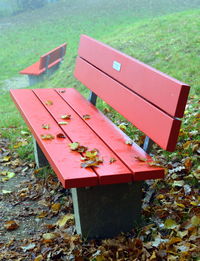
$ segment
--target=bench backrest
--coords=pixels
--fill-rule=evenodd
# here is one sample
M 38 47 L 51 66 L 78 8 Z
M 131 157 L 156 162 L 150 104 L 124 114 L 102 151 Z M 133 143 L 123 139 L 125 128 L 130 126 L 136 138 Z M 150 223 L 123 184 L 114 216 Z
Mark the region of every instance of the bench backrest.
M 65 54 L 66 50 L 66 43 L 65 43 L 61 45 L 45 54 L 40 57 L 40 64 L 39 69 L 41 69 L 45 68 L 45 69 L 53 67 L 53 66 L 61 61 Z
M 74 75 L 80 81 L 99 97 L 106 102 L 139 129 L 164 149 L 169 151 L 173 151 L 176 145 L 181 123 L 180 119 L 183 115 L 189 92 L 189 86 L 151 67 L 129 56 L 85 35 L 82 34 L 80 42 Z

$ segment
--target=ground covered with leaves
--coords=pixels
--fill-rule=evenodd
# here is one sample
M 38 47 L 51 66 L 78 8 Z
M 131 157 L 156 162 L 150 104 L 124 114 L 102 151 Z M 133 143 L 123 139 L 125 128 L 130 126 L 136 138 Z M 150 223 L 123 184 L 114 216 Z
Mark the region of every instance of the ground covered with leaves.
M 164 166 L 166 170 L 166 176 L 164 180 L 148 181 L 144 186 L 144 193 L 141 224 L 126 234 L 121 234 L 116 238 L 100 240 L 85 240 L 75 233 L 72 199 L 69 191 L 64 189 L 50 169 L 36 169 L 34 162 L 21 160 L 17 152 L 18 146 L 27 146 L 28 137 L 22 138 L 13 146 L 8 139 L 3 138 L 0 131 L 0 254 L 0 260 L 32 260 L 36 261 L 47 260 L 105 261 L 145 260 L 154 261 L 161 260 L 173 261 L 200 260 L 200 197 L 199 193 L 200 171 L 199 161 L 200 153 L 199 125 L 200 121 L 199 104 L 197 97 L 191 97 L 186 112 L 184 123 L 181 130 L 176 153 L 165 153 L 157 147 L 154 148 L 155 154 L 154 158 L 155 164 Z

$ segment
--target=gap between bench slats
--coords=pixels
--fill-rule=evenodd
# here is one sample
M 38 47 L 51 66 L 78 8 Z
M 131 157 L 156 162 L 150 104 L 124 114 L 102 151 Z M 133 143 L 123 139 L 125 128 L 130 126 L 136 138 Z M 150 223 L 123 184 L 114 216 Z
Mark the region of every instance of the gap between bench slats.
M 85 35 L 82 35 L 81 38 L 78 52 L 79 56 L 83 58 L 93 65 L 134 91 L 169 114 L 173 116 L 181 118 L 183 115 L 189 91 L 189 86 L 137 60 L 109 46 L 89 37 Z M 120 70 L 118 71 L 113 68 L 113 63 L 118 62 L 118 68 L 120 65 Z
M 168 115 L 134 93 L 129 90 L 119 83 L 94 67 L 79 57 L 78 57 L 76 62 L 76 66 L 74 74 L 76 78 L 80 81 L 117 111 L 126 118 L 134 125 L 158 144 L 165 150 L 173 151 L 176 145 L 178 137 L 181 121 L 173 118 Z
M 140 157 L 145 159 L 148 161 L 152 161 L 150 156 L 141 149 L 136 143 L 131 146 L 124 143 L 130 138 L 121 131 L 106 117 L 94 106 L 83 97 L 79 92 L 72 88 L 67 89 L 56 89 L 57 91 L 70 106 L 81 116 L 84 114 L 88 114 L 92 117 L 89 120 L 85 121 L 92 130 L 109 146 L 111 150 L 117 154 L 120 158 L 133 173 L 134 177 L 134 180 L 144 180 L 149 179 L 164 178 L 164 170 L 161 168 L 150 166 L 145 162 L 140 161 L 135 157 Z
M 98 185 L 98 178 L 92 169 L 88 168 L 89 169 L 80 168 L 80 154 L 76 152 L 71 152 L 67 145 L 72 141 L 67 138 L 65 139 L 60 139 L 56 138 L 50 141 L 42 140 L 40 135 L 50 133 L 55 136 L 59 133 L 63 133 L 63 131 L 58 125 L 52 117 L 47 113 L 46 109 L 31 90 L 26 89 L 24 90 L 11 90 L 11 95 L 15 103 L 37 141 L 40 147 L 54 170 L 65 188 L 77 187 L 92 186 Z M 50 130 L 46 130 L 42 128 L 42 124 L 50 124 L 51 128 Z
M 67 125 L 62 125 L 61 127 L 63 130 L 73 142 L 78 142 L 82 145 L 88 147 L 90 151 L 95 148 L 99 150 L 101 156 L 104 160 L 103 164 L 100 164 L 98 168 L 93 168 L 99 177 L 100 184 L 107 184 L 131 182 L 133 180 L 132 173 L 121 161 L 116 154 L 113 153 L 110 149 L 88 126 L 85 120 L 82 119 L 82 116 L 88 113 L 83 113 L 83 115 L 78 116 L 65 101 L 52 89 L 34 89 L 33 91 L 37 96 L 58 124 L 61 120 L 62 122 L 61 116 L 67 114 L 71 115 L 71 120 L 69 120 Z M 44 104 L 47 100 L 51 100 L 54 104 L 49 106 Z M 110 165 L 110 159 L 114 157 L 117 161 Z M 66 149 L 70 149 L 66 145 Z M 76 163 L 80 166 L 80 162 Z M 81 106 L 81 104 L 78 105 Z

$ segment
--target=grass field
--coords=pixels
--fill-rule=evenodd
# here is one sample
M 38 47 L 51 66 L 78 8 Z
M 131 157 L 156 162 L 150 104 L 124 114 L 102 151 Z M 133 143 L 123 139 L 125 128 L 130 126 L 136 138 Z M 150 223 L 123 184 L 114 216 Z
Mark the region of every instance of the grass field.
M 199 55 L 199 47 L 200 38 L 199 34 L 200 22 L 200 9 L 185 10 L 191 8 L 200 7 L 200 1 L 184 1 L 174 0 L 166 1 L 162 0 L 150 1 L 144 0 L 128 1 L 124 2 L 119 0 L 115 1 L 96 0 L 85 1 L 77 0 L 76 2 L 69 0 L 54 4 L 49 5 L 43 8 L 8 18 L 4 18 L 0 22 L 1 33 L 0 42 L 1 49 L 0 60 L 0 86 L 4 86 L 4 80 L 17 76 L 20 70 L 35 62 L 40 55 L 50 50 L 65 41 L 68 43 L 67 53 L 64 62 L 59 70 L 49 79 L 35 87 L 45 88 L 50 87 L 78 87 L 84 94 L 88 92 L 73 78 L 74 59 L 75 61 L 80 34 L 87 34 L 147 63 L 148 64 L 192 86 L 191 94 L 196 95 L 199 91 L 200 82 L 199 73 L 200 64 Z M 16 126 L 22 128 L 26 128 L 22 120 L 9 96 L 9 91 L 1 92 L 0 116 L 0 127 L 3 128 L 1 132 L 14 141 L 19 134 L 16 130 L 11 128 L 7 130 L 8 126 Z

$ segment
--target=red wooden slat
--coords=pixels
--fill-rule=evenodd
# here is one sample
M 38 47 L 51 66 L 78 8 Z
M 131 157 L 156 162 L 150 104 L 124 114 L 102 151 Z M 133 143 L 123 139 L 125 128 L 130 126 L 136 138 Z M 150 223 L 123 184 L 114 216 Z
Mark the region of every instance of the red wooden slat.
M 36 76 L 41 74 L 46 70 L 44 69 L 39 69 L 40 62 L 39 61 L 35 63 L 21 71 L 20 70 L 20 74 L 23 74 L 36 75 Z
M 81 58 L 77 58 L 75 71 L 74 73 L 76 78 L 94 92 L 102 99 L 110 105 L 122 115 L 127 118 L 130 122 L 143 132 L 164 149 L 172 152 L 175 148 L 178 137 L 181 122 L 177 119 L 171 117 L 148 102 L 126 88 L 85 61 Z
M 129 139 L 122 131 L 121 131 L 106 117 L 94 106 L 83 97 L 79 92 L 71 88 L 66 89 L 57 89 L 57 91 L 67 102 L 72 107 L 73 107 L 80 116 L 84 114 L 88 114 L 92 117 L 85 122 L 94 130 L 97 135 L 102 138 L 107 145 L 114 151 L 134 174 L 134 180 L 144 180 L 149 179 L 164 178 L 164 169 L 160 168 L 149 166 L 147 162 L 143 162 L 136 159 L 137 157 L 144 158 L 148 161 L 152 161 L 150 156 L 146 153 L 135 143 L 131 146 L 124 143 Z
M 104 163 L 97 168 L 95 168 L 95 171 L 99 177 L 99 184 L 108 184 L 123 183 L 132 181 L 132 173 L 121 161 L 108 147 L 88 126 L 85 120 L 82 119 L 82 117 L 85 113 L 79 116 L 77 115 L 71 107 L 67 105 L 65 101 L 52 89 L 35 89 L 34 92 L 41 101 L 57 122 L 63 121 L 61 118 L 62 115 L 67 114 L 71 115 L 71 120 L 69 120 L 67 125 L 60 125 L 66 134 L 67 133 L 70 139 L 74 142 L 78 142 L 82 145 L 87 147 L 91 150 L 97 148 L 104 160 Z M 51 100 L 54 104 L 51 106 L 45 105 L 46 100 Z M 116 162 L 110 165 L 110 158 L 115 158 Z M 98 125 L 98 122 L 95 123 Z
M 54 65 L 60 62 L 62 57 L 65 55 L 66 49 L 66 43 L 65 43 L 61 45 L 45 54 L 40 57 L 40 69 L 41 69 L 45 68 L 46 64 L 46 61 L 48 54 L 50 57 L 48 68 L 50 68 Z M 63 51 L 60 50 L 63 48 Z
M 22 90 L 11 90 L 11 95 L 15 103 L 22 115 L 34 136 L 43 152 L 59 178 L 65 188 L 77 187 L 92 186 L 98 185 L 98 180 L 97 176 L 91 168 L 86 169 L 80 168 L 80 154 L 76 152 L 70 152 L 68 145 L 71 142 L 68 138 L 64 139 L 60 139 L 56 138 L 50 141 L 41 139 L 41 134 L 49 133 L 55 136 L 59 133 L 63 133 L 62 129 L 58 125 L 49 114 L 45 108 L 31 90 L 26 89 Z M 49 131 L 42 128 L 42 124 L 50 124 L 51 127 Z
M 139 61 L 112 48 L 107 45 L 100 42 L 85 35 L 82 35 L 81 38 L 78 52 L 79 56 L 83 58 L 109 75 L 146 99 L 171 115 L 177 117 L 182 117 L 183 115 L 189 91 L 189 86 L 147 65 Z M 120 72 L 113 68 L 113 63 L 116 62 L 121 64 Z M 114 95 L 112 98 L 114 99 Z

